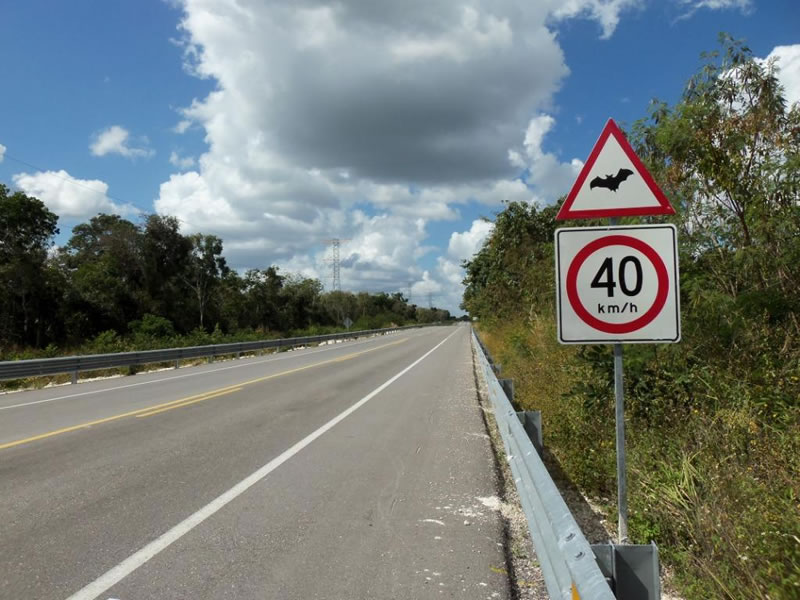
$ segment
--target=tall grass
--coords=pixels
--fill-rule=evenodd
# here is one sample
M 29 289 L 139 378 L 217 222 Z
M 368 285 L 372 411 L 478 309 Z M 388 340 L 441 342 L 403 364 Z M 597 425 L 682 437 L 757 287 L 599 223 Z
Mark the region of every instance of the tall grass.
M 687 598 L 730 600 L 795 600 L 800 598 L 800 416 L 797 403 L 764 402 L 759 394 L 770 393 L 753 382 L 752 360 L 748 376 L 741 367 L 709 356 L 702 361 L 685 361 L 686 353 L 671 353 L 662 346 L 635 350 L 629 345 L 626 349 L 626 410 L 630 533 L 635 543 L 658 543 L 663 562 L 671 567 L 677 587 Z M 507 322 L 481 322 L 480 333 L 506 375 L 514 378 L 516 399 L 522 408 L 542 410 L 545 441 L 570 479 L 607 509 L 608 519 L 615 521 L 616 484 L 614 424 L 613 365 L 610 347 L 560 346 L 556 340 L 554 314 L 545 312 Z M 797 375 L 785 373 L 762 384 L 779 388 L 785 400 L 796 389 Z M 772 406 L 773 414 L 764 415 L 765 406 Z

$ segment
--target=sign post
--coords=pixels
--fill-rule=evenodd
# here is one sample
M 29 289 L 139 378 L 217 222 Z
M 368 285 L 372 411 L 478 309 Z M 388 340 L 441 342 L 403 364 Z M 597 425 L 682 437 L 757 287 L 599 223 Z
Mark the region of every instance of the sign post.
M 622 344 L 618 342 L 613 345 L 614 361 L 615 415 L 615 441 L 618 487 L 618 544 L 626 544 L 629 539 L 628 531 L 627 508 L 627 466 L 625 446 L 624 399 L 624 380 L 623 351 Z M 612 226 L 618 225 L 619 217 L 613 217 L 608 220 Z
M 625 447 L 623 343 L 675 343 L 680 339 L 679 279 L 676 228 L 672 225 L 618 226 L 619 217 L 674 214 L 673 208 L 611 118 L 606 125 L 557 216 L 557 220 L 579 218 L 610 218 L 610 227 L 560 228 L 555 232 L 558 339 L 563 344 L 613 344 L 618 502 L 618 543 L 625 544 L 628 538 L 626 457 Z

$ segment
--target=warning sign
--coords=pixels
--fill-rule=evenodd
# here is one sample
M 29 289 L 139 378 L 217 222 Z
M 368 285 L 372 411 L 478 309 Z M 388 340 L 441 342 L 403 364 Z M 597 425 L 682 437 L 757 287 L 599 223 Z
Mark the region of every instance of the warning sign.
M 569 219 L 674 214 L 674 210 L 664 194 L 640 160 L 613 120 L 609 120 L 556 217 L 557 220 Z
M 566 228 L 555 231 L 558 335 L 561 343 L 655 343 L 678 342 L 680 338 L 679 285 L 676 228 L 672 225 Z

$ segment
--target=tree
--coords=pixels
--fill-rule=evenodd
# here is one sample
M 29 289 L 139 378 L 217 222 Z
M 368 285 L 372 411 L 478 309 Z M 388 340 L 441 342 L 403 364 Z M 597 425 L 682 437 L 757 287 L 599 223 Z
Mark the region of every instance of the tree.
M 244 291 L 249 317 L 249 324 L 253 327 L 265 331 L 281 329 L 280 312 L 280 297 L 283 286 L 284 277 L 280 275 L 278 267 L 271 266 L 266 269 L 252 269 L 247 271 L 244 278 Z
M 289 275 L 284 280 L 280 295 L 281 301 L 282 324 L 285 331 L 296 329 L 304 329 L 313 323 L 317 321 L 320 295 L 323 287 L 320 281 L 316 279 L 306 278 L 300 275 Z
M 197 234 L 190 236 L 192 246 L 186 267 L 181 278 L 196 296 L 200 328 L 204 327 L 204 319 L 211 296 L 221 280 L 229 271 L 225 259 L 222 255 L 223 243 L 221 239 L 213 235 Z
M 350 318 L 352 320 L 357 311 L 356 304 L 356 297 L 350 292 L 334 290 L 327 293 L 322 296 L 321 301 L 327 318 L 331 324 L 342 327 L 346 318 Z
M 126 331 L 128 323 L 142 316 L 142 288 L 143 275 L 139 228 L 133 223 L 117 215 L 99 214 L 86 222 L 73 227 L 73 236 L 60 252 L 60 263 L 71 283 L 69 301 L 74 312 L 86 315 L 81 330 L 75 333 L 81 338 L 110 329 L 120 332 Z
M 553 206 L 542 209 L 519 202 L 510 202 L 496 217 L 494 228 L 482 247 L 471 259 L 462 263 L 466 273 L 464 281 L 465 288 L 462 305 L 471 315 L 486 318 L 515 314 L 521 310 L 530 313 L 552 302 L 554 291 L 552 274 L 552 247 L 557 207 Z
M 732 299 L 737 309 L 724 309 L 734 319 L 739 312 L 751 314 L 767 311 L 773 320 L 784 321 L 788 328 L 784 348 L 800 333 L 798 289 L 800 285 L 800 245 L 796 242 L 800 225 L 800 104 L 788 108 L 776 76 L 776 64 L 759 62 L 742 42 L 721 34 L 722 51 L 706 55 L 706 64 L 689 82 L 680 102 L 673 108 L 656 101 L 651 107 L 649 118 L 637 122 L 632 132 L 637 150 L 676 203 L 680 213 L 675 220 L 681 230 L 683 254 L 681 262 L 693 302 L 701 302 L 714 291 Z
M 19 191 L 11 193 L 5 185 L 0 184 L 0 308 L 0 342 L 7 344 L 40 344 L 43 328 L 56 307 L 47 305 L 48 274 L 46 265 L 48 249 L 52 244 L 51 239 L 58 232 L 56 215 L 46 208 L 42 202 Z
M 178 218 L 153 214 L 146 217 L 142 228 L 141 243 L 142 266 L 146 308 L 148 312 L 161 315 L 176 323 L 180 323 L 185 331 L 195 325 L 186 319 L 185 287 L 181 275 L 187 268 L 190 253 L 192 249 L 192 241 L 180 233 Z

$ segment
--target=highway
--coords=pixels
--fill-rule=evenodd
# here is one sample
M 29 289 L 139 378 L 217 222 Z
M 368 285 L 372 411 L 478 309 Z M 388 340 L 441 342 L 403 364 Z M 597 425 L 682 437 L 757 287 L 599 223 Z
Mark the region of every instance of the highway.
M 0 396 L 0 599 L 90 600 L 209 599 L 509 598 L 502 520 L 490 507 L 497 488 L 491 451 L 476 393 L 467 325 L 414 330 L 329 346 Z

